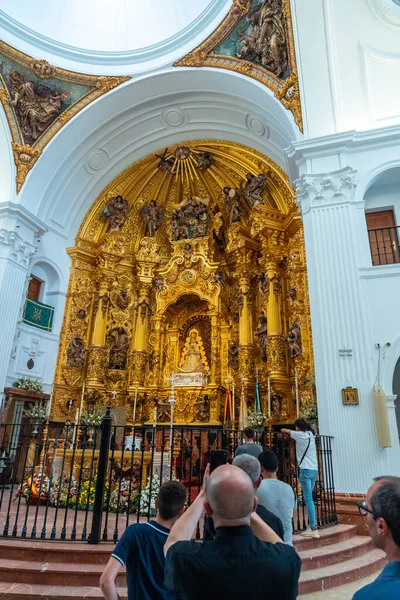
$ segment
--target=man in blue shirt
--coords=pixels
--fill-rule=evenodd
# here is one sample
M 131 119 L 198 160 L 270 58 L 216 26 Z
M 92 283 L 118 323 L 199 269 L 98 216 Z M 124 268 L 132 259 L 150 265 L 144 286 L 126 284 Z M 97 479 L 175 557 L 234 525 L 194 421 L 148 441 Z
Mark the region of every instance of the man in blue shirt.
M 180 483 L 176 481 L 168 481 L 161 486 L 156 502 L 157 514 L 156 518 L 146 523 L 135 524 L 128 527 L 125 531 L 113 552 L 100 580 L 100 586 L 106 600 L 119 600 L 119 596 L 117 591 L 116 580 L 119 570 L 126 564 L 126 575 L 128 591 L 128 600 L 163 600 L 176 597 L 164 588 L 164 565 L 165 561 L 163 549 L 168 537 L 170 530 L 183 511 L 186 500 L 186 488 Z
M 353 600 L 399 600 L 400 596 L 400 477 L 388 476 L 375 478 L 373 485 L 368 489 L 366 500 L 358 503 L 359 513 L 366 517 L 370 535 L 375 545 L 386 553 L 388 563 L 375 581 L 360 590 L 353 596 Z

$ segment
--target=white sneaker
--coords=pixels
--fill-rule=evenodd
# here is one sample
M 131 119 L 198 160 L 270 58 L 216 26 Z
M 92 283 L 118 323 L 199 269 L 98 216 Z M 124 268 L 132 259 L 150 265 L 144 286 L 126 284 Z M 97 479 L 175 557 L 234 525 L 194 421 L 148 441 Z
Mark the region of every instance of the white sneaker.
M 308 526 L 307 529 L 299 534 L 305 537 L 311 537 L 319 540 L 320 536 L 317 528 L 313 529 L 310 528 L 310 526 Z

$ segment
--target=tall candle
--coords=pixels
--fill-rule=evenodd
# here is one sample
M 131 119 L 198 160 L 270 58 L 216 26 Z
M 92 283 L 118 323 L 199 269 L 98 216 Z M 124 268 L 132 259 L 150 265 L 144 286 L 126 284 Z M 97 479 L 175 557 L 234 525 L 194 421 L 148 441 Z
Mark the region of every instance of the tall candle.
M 80 403 L 79 414 L 82 414 L 83 404 L 84 400 L 85 388 L 85 383 L 84 381 L 82 388 L 81 401 Z
M 79 411 L 77 408 L 75 416 L 75 422 L 73 434 L 72 445 L 74 446 L 76 438 L 78 424 L 79 416 Z
M 136 415 L 137 401 L 138 389 L 136 386 L 135 391 L 134 401 L 133 416 L 133 425 L 135 425 L 136 419 Z
M 267 381 L 268 399 L 268 416 L 270 419 L 271 415 L 271 392 L 270 383 L 270 379 L 269 376 Z
M 296 417 L 299 418 L 299 395 L 298 382 L 298 378 L 296 374 L 295 379 L 295 384 L 296 402 Z
M 156 427 L 157 421 L 157 408 L 155 405 L 153 413 L 153 427 Z

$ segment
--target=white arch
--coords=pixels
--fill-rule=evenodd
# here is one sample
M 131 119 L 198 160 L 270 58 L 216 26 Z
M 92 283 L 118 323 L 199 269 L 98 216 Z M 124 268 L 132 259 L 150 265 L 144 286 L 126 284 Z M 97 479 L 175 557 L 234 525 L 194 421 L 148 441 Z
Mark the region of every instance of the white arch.
M 387 395 L 393 395 L 393 378 L 395 369 L 398 361 L 400 357 L 400 334 L 394 341 L 386 354 L 382 364 L 382 371 L 381 376 L 382 386 L 384 390 Z
M 392 160 L 376 165 L 369 171 L 364 174 L 360 180 L 358 187 L 360 198 L 364 198 L 366 193 L 369 189 L 378 179 L 382 175 L 387 171 L 391 170 L 391 169 L 400 167 L 400 157 Z
M 174 69 L 146 78 L 129 82 L 95 102 L 69 123 L 51 142 L 30 174 L 19 197 L 20 202 L 32 213 L 40 216 L 53 231 L 69 240 L 75 236 L 79 226 L 95 198 L 116 176 L 135 161 L 169 144 L 198 139 L 224 140 L 242 143 L 262 152 L 284 169 L 286 165 L 284 151 L 291 141 L 300 135 L 292 117 L 264 86 L 248 78 L 226 71 L 207 69 Z

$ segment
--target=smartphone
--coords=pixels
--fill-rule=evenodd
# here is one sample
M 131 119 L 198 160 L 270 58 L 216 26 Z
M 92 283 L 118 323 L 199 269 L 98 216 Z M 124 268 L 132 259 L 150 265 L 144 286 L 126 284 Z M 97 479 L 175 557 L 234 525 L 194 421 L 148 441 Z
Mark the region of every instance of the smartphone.
M 211 450 L 210 455 L 210 473 L 218 467 L 227 463 L 227 456 L 228 454 L 226 450 Z

